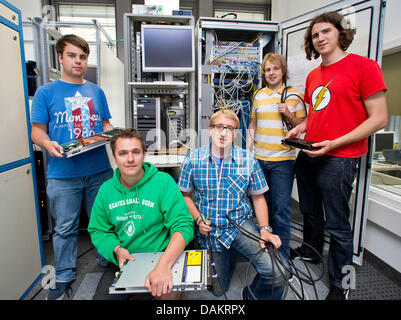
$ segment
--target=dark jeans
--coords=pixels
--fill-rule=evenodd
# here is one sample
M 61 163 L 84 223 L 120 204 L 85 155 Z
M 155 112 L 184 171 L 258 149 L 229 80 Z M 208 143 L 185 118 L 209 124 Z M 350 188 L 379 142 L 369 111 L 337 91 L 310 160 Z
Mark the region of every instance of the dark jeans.
M 285 257 L 289 257 L 289 240 L 291 233 L 291 229 L 290 225 L 291 221 L 291 196 L 294 178 L 294 160 L 278 161 L 267 161 L 259 160 L 259 163 L 264 173 L 269 189 L 264 195 L 268 206 L 269 218 L 269 224 L 273 229 L 273 233 L 280 237 L 283 245 L 279 250 Z
M 304 241 L 312 246 L 322 255 L 324 236 L 324 229 L 330 234 L 330 242 L 328 262 L 328 269 L 331 284 L 338 287 L 342 287 L 341 283 L 343 278 L 342 268 L 348 265 L 352 265 L 353 249 L 353 235 L 349 219 L 350 214 L 349 203 L 352 190 L 352 185 L 355 178 L 358 158 L 343 158 L 326 155 L 314 158 L 307 156 L 304 152 L 300 152 L 297 158 L 295 166 L 295 170 L 299 195 L 300 209 L 303 215 L 304 221 L 303 231 Z M 316 257 L 316 253 L 306 246 L 302 246 L 302 252 L 308 256 Z
M 223 247 L 221 252 L 213 251 L 213 258 L 215 263 L 216 271 L 220 281 L 216 280 L 213 281 L 213 293 L 217 296 L 222 295 L 229 287 L 231 278 L 233 273 L 238 252 L 245 256 L 250 261 L 260 249 L 259 242 L 252 239 L 240 232 L 232 243 L 230 250 Z M 284 278 L 285 270 L 276 263 L 274 265 L 268 253 L 262 252 L 255 257 L 252 263 L 257 274 L 250 285 L 250 288 L 254 296 L 259 300 L 278 300 L 282 298 L 284 287 Z M 243 221 L 242 227 L 252 234 L 259 236 L 259 229 L 253 222 L 252 218 Z M 249 293 L 247 299 L 253 300 L 254 297 Z

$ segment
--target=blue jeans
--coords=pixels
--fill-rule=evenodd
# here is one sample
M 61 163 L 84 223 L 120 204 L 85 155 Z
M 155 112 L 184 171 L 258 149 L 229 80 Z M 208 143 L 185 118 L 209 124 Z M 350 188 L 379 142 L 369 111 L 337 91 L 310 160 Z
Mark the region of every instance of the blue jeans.
M 289 240 L 291 233 L 291 199 L 294 177 L 294 168 L 295 160 L 277 161 L 268 161 L 258 160 L 261 167 L 264 173 L 269 189 L 264 195 L 268 206 L 269 216 L 269 225 L 273 228 L 273 232 L 281 238 L 283 246 L 278 250 L 283 254 L 284 257 L 289 257 Z
M 352 191 L 352 185 L 355 178 L 358 162 L 358 158 L 345 158 L 326 155 L 314 158 L 307 156 L 304 152 L 300 152 L 297 158 L 295 168 L 300 204 L 300 208 L 304 220 L 303 233 L 304 241 L 316 249 L 319 254 L 322 254 L 324 238 L 324 229 L 330 234 L 330 242 L 328 262 L 328 271 L 331 284 L 338 287 L 342 287 L 341 283 L 344 275 L 341 271 L 344 266 L 352 265 L 353 249 L 353 235 L 349 219 L 350 215 L 349 202 Z M 308 256 L 312 257 L 316 257 L 316 253 L 306 246 L 302 246 L 302 252 Z
M 82 201 L 84 200 L 85 209 L 89 218 L 92 208 L 92 206 L 99 189 L 103 182 L 111 178 L 113 174 L 113 170 L 109 170 L 94 175 L 76 178 L 64 179 L 48 179 L 47 184 L 47 193 L 49 200 L 51 214 L 55 221 L 55 232 L 53 236 L 53 245 L 56 263 L 56 282 L 70 282 L 75 279 L 76 267 L 78 232 Z M 97 260 L 104 258 L 97 254 Z
M 219 282 L 215 280 L 213 284 L 213 293 L 218 296 L 222 295 L 229 287 L 230 281 L 235 267 L 235 263 L 238 252 L 245 256 L 250 261 L 261 248 L 258 242 L 252 239 L 240 232 L 231 245 L 230 250 L 223 247 L 221 252 L 214 251 L 212 252 L 216 267 L 216 271 L 221 283 L 222 289 Z M 284 278 L 278 269 L 279 268 L 277 264 L 274 265 L 274 273 L 273 275 L 272 262 L 268 253 L 262 252 L 253 260 L 253 266 L 257 273 L 250 285 L 250 289 L 258 300 L 278 300 L 282 298 L 284 287 Z M 259 229 L 254 223 L 252 218 L 245 220 L 242 226 L 248 231 L 258 236 L 260 235 Z M 253 296 L 248 292 L 248 299 L 252 300 Z M 285 270 L 281 267 L 281 271 L 285 274 Z M 273 296 L 272 293 L 272 286 L 273 288 Z

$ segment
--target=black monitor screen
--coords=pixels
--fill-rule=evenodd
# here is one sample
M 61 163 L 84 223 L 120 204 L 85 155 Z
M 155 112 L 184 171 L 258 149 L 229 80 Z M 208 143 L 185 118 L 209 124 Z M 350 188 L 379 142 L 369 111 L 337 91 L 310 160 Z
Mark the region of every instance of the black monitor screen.
M 142 66 L 144 72 L 185 72 L 194 71 L 194 49 L 193 28 L 189 26 L 168 26 L 146 25 L 142 25 Z
M 381 152 L 384 150 L 393 149 L 394 147 L 394 132 L 387 132 L 383 131 L 385 132 L 379 132 L 375 133 L 375 152 Z

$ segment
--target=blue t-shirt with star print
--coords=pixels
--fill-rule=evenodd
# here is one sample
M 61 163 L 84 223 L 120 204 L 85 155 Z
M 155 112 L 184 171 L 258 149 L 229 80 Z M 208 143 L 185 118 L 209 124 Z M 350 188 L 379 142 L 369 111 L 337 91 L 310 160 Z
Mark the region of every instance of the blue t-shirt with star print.
M 60 80 L 56 80 L 41 87 L 36 91 L 32 104 L 31 111 L 31 123 L 48 124 L 48 134 L 51 140 L 56 142 L 60 145 L 64 143 L 74 141 L 94 135 L 103 131 L 102 121 L 111 118 L 105 95 L 102 89 L 96 85 L 88 81 L 82 84 L 72 84 L 64 82 Z M 60 158 L 49 156 L 47 175 L 48 178 L 71 178 L 87 176 L 111 169 L 105 146 L 82 153 L 70 158 Z

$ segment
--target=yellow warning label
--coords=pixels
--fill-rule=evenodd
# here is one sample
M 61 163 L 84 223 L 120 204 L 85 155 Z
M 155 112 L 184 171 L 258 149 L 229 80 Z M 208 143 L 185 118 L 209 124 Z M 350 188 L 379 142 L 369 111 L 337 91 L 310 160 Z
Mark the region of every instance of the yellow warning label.
M 187 265 L 201 265 L 202 259 L 202 252 L 200 251 L 189 251 L 187 257 Z

